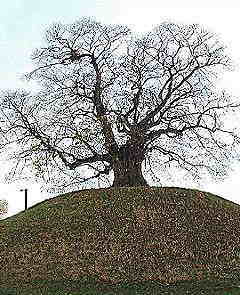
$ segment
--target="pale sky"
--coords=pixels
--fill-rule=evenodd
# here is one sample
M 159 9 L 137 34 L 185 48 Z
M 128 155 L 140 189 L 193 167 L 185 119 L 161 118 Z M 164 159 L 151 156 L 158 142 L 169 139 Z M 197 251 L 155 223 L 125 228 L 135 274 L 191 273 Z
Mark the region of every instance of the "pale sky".
M 170 1 L 152 0 L 145 1 L 141 0 L 70 0 L 66 1 L 50 0 L 32 1 L 28 0 L 1 1 L 0 20 L 0 59 L 1 63 L 0 72 L 0 88 L 21 88 L 34 87 L 34 84 L 28 85 L 19 80 L 21 75 L 32 68 L 30 57 L 33 49 L 41 46 L 44 32 L 52 22 L 71 23 L 84 16 L 91 16 L 104 23 L 116 23 L 129 25 L 134 30 L 139 32 L 149 30 L 153 27 L 165 21 L 178 22 L 187 24 L 198 23 L 204 27 L 218 34 L 222 40 L 229 48 L 229 52 L 238 67 L 235 72 L 226 72 L 219 86 L 225 89 L 235 97 L 240 97 L 240 36 L 239 32 L 240 24 L 240 2 L 236 0 L 221 1 L 211 0 L 194 1 L 190 0 L 174 0 Z M 28 207 L 46 199 L 47 195 L 40 192 L 40 184 L 19 183 L 15 184 L 8 184 L 0 183 L 0 199 L 7 199 L 9 204 L 9 212 L 5 217 L 13 215 L 24 210 L 24 193 L 19 190 L 26 187 L 29 189 L 28 196 Z M 220 183 L 203 183 L 199 189 L 211 192 L 240 204 L 239 186 L 240 174 L 240 161 L 234 165 L 234 172 L 230 174 L 228 178 Z M 163 183 L 170 187 L 173 183 Z

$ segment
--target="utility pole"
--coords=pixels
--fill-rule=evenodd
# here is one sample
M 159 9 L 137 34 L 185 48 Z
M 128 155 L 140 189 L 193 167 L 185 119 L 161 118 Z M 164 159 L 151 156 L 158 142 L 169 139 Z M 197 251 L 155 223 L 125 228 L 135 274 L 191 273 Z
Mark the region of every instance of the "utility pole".
M 22 189 L 19 191 L 24 191 L 25 193 L 25 211 L 27 208 L 27 193 L 28 189 Z

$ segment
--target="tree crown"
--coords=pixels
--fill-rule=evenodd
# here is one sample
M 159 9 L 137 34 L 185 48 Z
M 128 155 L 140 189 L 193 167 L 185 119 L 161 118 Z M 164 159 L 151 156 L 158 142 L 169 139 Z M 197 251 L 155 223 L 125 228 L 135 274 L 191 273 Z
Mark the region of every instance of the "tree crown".
M 127 26 L 115 25 L 105 25 L 88 18 L 83 18 L 70 25 L 54 24 L 46 31 L 44 47 L 35 50 L 31 56 L 36 68 L 25 77 L 39 82 L 41 89 L 38 93 L 32 94 L 25 91 L 6 91 L 2 93 L 1 113 L 2 149 L 15 144 L 13 157 L 18 165 L 14 172 L 31 168 L 36 176 L 43 176 L 55 186 L 64 187 L 70 185 L 77 187 L 87 181 L 111 179 L 111 170 L 116 174 L 114 161 L 144 161 L 146 173 L 153 176 L 155 181 L 159 181 L 159 175 L 170 167 L 182 170 L 195 179 L 200 178 L 207 173 L 216 178 L 223 176 L 232 160 L 236 158 L 239 138 L 233 131 L 224 129 L 224 116 L 239 107 L 225 92 L 218 92 L 215 86 L 216 81 L 223 69 L 232 70 L 232 62 L 225 52 L 225 48 L 214 34 L 203 29 L 198 25 L 182 25 L 170 23 L 163 23 L 147 33 L 140 35 L 133 34 Z

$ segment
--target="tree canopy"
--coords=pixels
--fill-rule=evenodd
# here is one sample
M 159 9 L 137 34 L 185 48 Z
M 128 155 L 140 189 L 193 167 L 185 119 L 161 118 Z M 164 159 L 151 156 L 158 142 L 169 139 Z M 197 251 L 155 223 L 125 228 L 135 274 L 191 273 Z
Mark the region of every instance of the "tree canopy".
M 127 186 L 148 185 L 145 175 L 152 178 L 156 184 L 167 171 L 185 171 L 187 176 L 197 180 L 204 176 L 218 178 L 224 176 L 233 160 L 237 158 L 238 152 L 239 138 L 236 132 L 225 128 L 225 115 L 230 114 L 240 106 L 229 95 L 216 89 L 216 84 L 223 70 L 231 70 L 233 66 L 224 46 L 214 34 L 197 25 L 185 25 L 170 23 L 162 23 L 151 31 L 143 34 L 133 33 L 128 27 L 120 25 L 106 25 L 89 18 L 83 18 L 71 24 L 53 24 L 46 32 L 43 47 L 35 50 L 32 55 L 34 70 L 26 75 L 26 79 L 37 81 L 40 87 L 39 91 L 32 93 L 22 90 L 2 90 L 0 108 L 2 151 L 11 150 L 15 163 L 10 173 L 11 180 L 16 175 L 25 175 L 29 170 L 36 177 L 43 177 L 52 187 L 66 189 L 70 186 L 78 188 L 85 184 L 100 185 Z

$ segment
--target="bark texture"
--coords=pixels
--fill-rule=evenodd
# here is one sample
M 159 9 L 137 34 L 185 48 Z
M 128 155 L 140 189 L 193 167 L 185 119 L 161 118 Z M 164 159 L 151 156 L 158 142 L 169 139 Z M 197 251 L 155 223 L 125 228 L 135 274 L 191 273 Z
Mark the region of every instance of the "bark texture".
M 121 187 L 126 186 L 124 187 L 139 186 L 148 186 L 147 182 L 146 181 L 143 176 L 141 169 L 141 162 L 137 163 L 134 162 L 136 161 L 117 161 L 114 166 L 114 178 L 113 187 Z
M 139 146 L 130 145 L 123 145 L 120 149 L 118 154 L 114 158 L 113 164 L 114 178 L 113 187 L 121 187 L 126 186 L 124 187 L 141 186 L 148 186 L 147 182 L 144 178 L 142 172 L 142 163 L 144 159 L 144 155 L 143 152 Z

